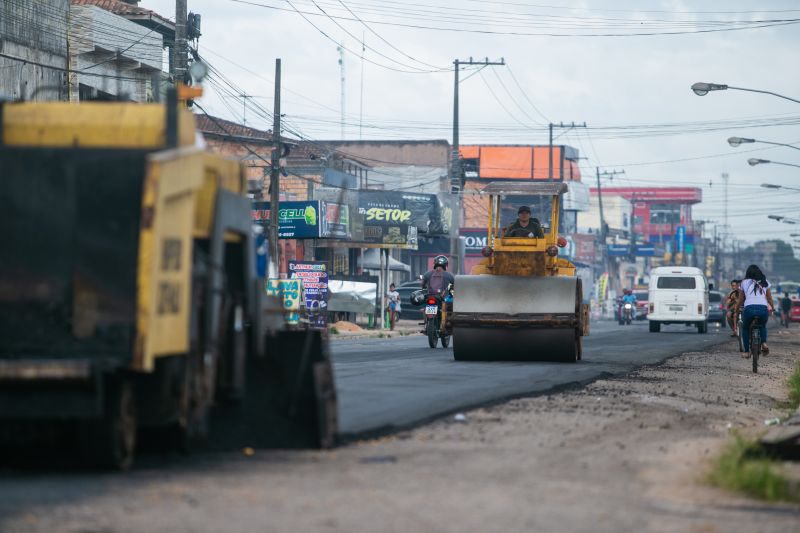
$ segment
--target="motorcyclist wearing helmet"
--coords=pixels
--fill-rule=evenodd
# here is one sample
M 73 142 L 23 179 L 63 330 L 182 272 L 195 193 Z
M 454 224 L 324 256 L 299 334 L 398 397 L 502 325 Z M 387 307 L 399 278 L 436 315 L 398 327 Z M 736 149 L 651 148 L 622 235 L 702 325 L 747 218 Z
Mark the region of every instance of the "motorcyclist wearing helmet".
M 428 294 L 439 294 L 445 291 L 449 285 L 454 284 L 454 276 L 449 272 L 447 272 L 447 267 L 449 263 L 447 257 L 443 255 L 439 255 L 434 260 L 433 269 L 425 273 L 422 277 L 422 288 L 427 290 Z
M 631 289 L 624 289 L 624 295 L 622 299 L 622 304 L 629 303 L 632 305 L 632 316 L 635 317 L 636 313 L 636 305 L 637 301 L 635 296 L 633 294 Z

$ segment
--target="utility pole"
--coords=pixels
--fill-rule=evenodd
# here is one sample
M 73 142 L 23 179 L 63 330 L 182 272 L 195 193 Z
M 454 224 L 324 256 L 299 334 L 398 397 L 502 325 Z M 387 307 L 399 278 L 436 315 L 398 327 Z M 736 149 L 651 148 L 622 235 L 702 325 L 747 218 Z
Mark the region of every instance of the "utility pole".
M 723 182 L 724 202 L 723 223 L 724 225 L 723 230 L 725 235 L 728 230 L 729 226 L 728 225 L 729 221 L 728 216 L 728 185 L 729 177 L 728 173 L 722 173 L 721 177 Z M 724 237 L 723 239 L 723 245 L 724 243 Z
M 548 181 L 553 181 L 553 129 L 556 128 L 568 129 L 566 130 L 577 128 L 585 128 L 587 127 L 585 122 L 581 124 L 576 124 L 573 122 L 570 124 L 565 124 L 561 121 L 559 124 L 549 123 L 549 162 Z
M 614 175 L 620 174 L 624 174 L 625 170 L 617 171 L 618 170 L 600 172 L 599 167 L 596 167 L 596 175 L 598 194 L 598 200 L 600 219 L 600 234 L 601 254 L 604 271 L 609 273 L 609 280 L 613 279 L 610 270 L 610 263 L 607 248 L 607 226 L 605 220 L 602 199 L 602 188 L 600 180 L 601 176 L 607 176 L 613 178 Z
M 246 110 L 247 100 L 248 98 L 252 98 L 254 97 L 245 93 L 242 93 L 238 95 L 242 98 L 243 106 L 243 118 L 242 122 L 243 126 L 247 126 L 246 119 Z
M 279 237 L 279 199 L 280 177 L 280 158 L 282 150 L 281 141 L 281 112 L 280 107 L 281 85 L 281 59 L 277 57 L 275 65 L 275 78 L 273 123 L 272 138 L 273 144 L 271 156 L 270 199 L 270 221 L 269 236 L 270 256 L 279 273 L 281 264 L 280 260 Z
M 459 128 L 459 71 L 461 65 L 474 66 L 505 66 L 504 57 L 499 61 L 489 61 L 487 57 L 482 61 L 474 61 L 472 57 L 467 60 L 454 59 L 454 89 L 453 122 L 453 138 L 450 182 L 451 188 L 453 221 L 452 219 L 450 248 L 451 270 L 454 275 L 460 274 L 459 235 L 462 217 L 461 208 L 462 175 L 460 161 Z
M 364 64 L 365 42 L 365 36 L 363 31 L 362 34 L 362 39 L 361 62 L 360 87 L 359 117 L 359 140 L 362 140 L 363 112 L 364 83 Z
M 175 40 L 173 48 L 173 56 L 172 60 L 173 74 L 176 81 L 183 81 L 186 75 L 188 54 L 187 29 L 187 19 L 188 15 L 187 8 L 187 0 L 176 0 L 175 19 Z
M 341 86 L 340 91 L 340 131 L 341 139 L 344 140 L 345 136 L 346 93 L 345 59 L 344 52 L 344 47 L 341 45 L 336 48 L 339 53 L 339 58 L 338 62 L 340 67 L 340 82 Z

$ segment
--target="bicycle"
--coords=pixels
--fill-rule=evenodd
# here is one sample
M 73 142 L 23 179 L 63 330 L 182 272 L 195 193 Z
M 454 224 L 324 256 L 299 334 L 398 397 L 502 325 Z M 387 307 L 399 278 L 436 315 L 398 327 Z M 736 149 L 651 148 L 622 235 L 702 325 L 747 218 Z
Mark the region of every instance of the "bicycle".
M 749 328 L 750 350 L 749 350 L 752 363 L 753 372 L 757 374 L 758 368 L 758 360 L 761 353 L 760 319 L 756 316 L 751 323 Z M 740 352 L 744 352 L 744 346 L 742 333 L 743 331 L 743 325 L 742 314 L 740 311 L 736 317 L 736 326 L 739 348 Z
M 759 317 L 754 317 L 750 325 L 749 330 L 750 351 L 752 362 L 752 367 L 753 373 L 758 373 L 758 360 L 761 353 L 761 345 L 762 343 L 760 331 L 760 326 L 761 326 Z

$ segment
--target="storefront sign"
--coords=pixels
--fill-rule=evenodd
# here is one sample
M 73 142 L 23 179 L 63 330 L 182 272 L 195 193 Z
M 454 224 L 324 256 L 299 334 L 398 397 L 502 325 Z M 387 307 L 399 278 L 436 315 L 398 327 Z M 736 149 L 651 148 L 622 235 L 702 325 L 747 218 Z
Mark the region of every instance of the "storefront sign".
M 398 244 L 416 244 L 418 235 L 444 235 L 450 229 L 443 219 L 443 210 L 436 195 L 403 193 L 395 191 L 360 191 L 358 198 L 358 212 L 363 218 L 364 242 L 371 243 Z
M 299 312 L 303 303 L 303 287 L 301 279 L 268 279 L 265 288 L 268 295 L 276 296 L 283 303 L 283 307 L 287 324 L 296 325 L 299 323 Z
M 678 226 L 676 233 L 677 248 L 676 251 L 681 254 L 684 250 L 686 231 L 686 226 Z
M 322 219 L 322 226 L 320 232 L 320 238 L 339 238 L 346 239 L 350 238 L 350 213 L 349 206 L 345 204 L 333 203 L 321 201 Z
M 342 204 L 316 201 L 284 201 L 279 203 L 279 239 L 338 238 L 346 239 L 350 237 L 349 206 Z M 253 222 L 268 225 L 270 218 L 270 202 L 253 202 L 251 213 Z
M 609 257 L 618 257 L 627 256 L 630 252 L 630 245 L 616 245 L 608 244 L 607 247 L 607 253 Z
M 465 247 L 465 255 L 470 256 L 480 256 L 484 247 L 488 246 L 488 231 L 485 229 L 462 229 L 460 233 L 464 239 Z
M 320 228 L 318 222 L 318 214 L 320 210 L 320 202 L 316 201 L 280 201 L 278 219 L 279 223 L 278 238 L 291 239 L 320 238 Z M 254 222 L 268 224 L 270 219 L 270 202 L 253 202 L 251 214 Z
M 328 275 L 326 262 L 288 261 L 289 279 L 301 279 L 304 294 L 305 306 L 311 327 L 324 328 L 327 323 L 328 285 Z

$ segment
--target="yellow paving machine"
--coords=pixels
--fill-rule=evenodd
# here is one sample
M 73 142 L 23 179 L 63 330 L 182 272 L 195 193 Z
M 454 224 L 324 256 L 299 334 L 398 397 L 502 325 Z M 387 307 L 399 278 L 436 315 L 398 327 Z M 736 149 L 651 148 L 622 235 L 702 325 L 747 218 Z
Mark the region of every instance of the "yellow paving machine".
M 574 362 L 581 359 L 582 337 L 588 334 L 588 306 L 583 304 L 581 281 L 576 275 L 576 266 L 558 255 L 567 242 L 558 232 L 561 199 L 568 186 L 560 182 L 490 182 L 479 194 L 488 200 L 488 240 L 483 252 L 485 258 L 467 275 L 456 276 L 452 323 L 454 356 L 455 360 Z M 530 203 L 543 222 L 544 238 L 506 236 L 500 220 L 514 213 L 521 202 Z
M 215 155 L 197 142 L 193 116 L 172 90 L 167 105 L 111 102 L 63 103 L 0 103 L 0 197 L 3 205 L 0 240 L 0 438 L 18 439 L 30 429 L 63 427 L 93 463 L 126 469 L 132 462 L 139 428 L 157 428 L 164 439 L 183 447 L 207 436 L 210 422 L 231 446 L 331 446 L 336 429 L 336 409 L 331 366 L 321 332 L 285 331 L 279 302 L 266 296 L 262 280 L 256 279 L 250 207 L 242 163 Z

